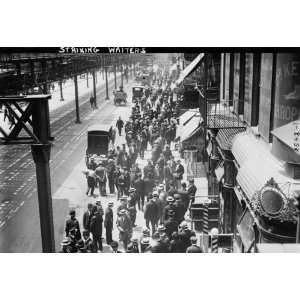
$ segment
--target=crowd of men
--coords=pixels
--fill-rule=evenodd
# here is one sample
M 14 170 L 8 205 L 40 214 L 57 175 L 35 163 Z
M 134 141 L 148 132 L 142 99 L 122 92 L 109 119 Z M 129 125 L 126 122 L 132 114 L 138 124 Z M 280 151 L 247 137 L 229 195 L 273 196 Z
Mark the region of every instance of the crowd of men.
M 201 248 L 197 246 L 197 239 L 195 233 L 189 229 L 185 216 L 195 196 L 197 189 L 192 178 L 187 185 L 183 180 L 184 168 L 180 160 L 176 161 L 170 146 L 175 139 L 179 115 L 179 101 L 173 101 L 173 94 L 170 88 L 171 81 L 167 74 L 158 73 L 154 78 L 152 84 L 158 88 L 147 88 L 144 97 L 133 106 L 129 119 L 125 122 L 119 117 L 114 127 L 110 129 L 111 142 L 116 147 L 108 152 L 107 163 L 101 162 L 96 163 L 92 157 L 89 161 L 88 170 L 85 174 L 87 181 L 87 195 L 93 196 L 95 188 L 98 187 L 100 196 L 106 196 L 107 180 L 110 194 L 117 193 L 117 201 L 110 201 L 106 209 L 102 209 L 101 200 L 89 204 L 83 216 L 83 231 L 81 235 L 79 222 L 73 209 L 70 213 L 70 218 L 66 222 L 65 230 L 66 236 L 62 244 L 62 252 L 95 252 L 103 250 L 102 240 L 103 226 L 105 230 L 105 239 L 112 252 L 120 252 L 118 241 L 113 240 L 112 233 L 115 225 L 119 232 L 119 240 L 123 245 L 124 251 L 128 253 L 148 252 L 159 253 L 173 252 L 184 253 L 202 252 Z M 144 213 L 145 225 L 139 238 L 133 237 L 133 228 L 137 226 L 136 221 L 137 209 Z M 137 162 L 137 158 L 144 159 L 146 151 L 151 151 L 151 159 L 148 159 L 146 166 L 142 169 Z M 120 136 L 125 134 L 126 144 L 115 145 L 116 130 Z M 117 212 L 115 217 L 112 208 L 117 204 Z

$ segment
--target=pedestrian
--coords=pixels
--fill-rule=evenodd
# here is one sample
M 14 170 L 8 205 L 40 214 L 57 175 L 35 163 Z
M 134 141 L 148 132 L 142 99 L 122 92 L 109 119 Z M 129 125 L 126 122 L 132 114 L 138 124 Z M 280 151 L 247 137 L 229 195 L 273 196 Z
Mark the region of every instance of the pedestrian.
M 118 199 L 122 196 L 126 195 L 126 186 L 124 173 L 123 169 L 122 171 L 121 169 L 117 179 L 118 196 Z
M 113 159 L 108 159 L 107 166 L 106 165 L 109 189 L 110 194 L 114 194 L 115 190 L 115 179 L 114 175 L 116 170 L 116 167 Z
M 90 100 L 90 104 L 92 109 L 94 109 L 95 108 L 94 99 L 93 95 L 91 93 Z
M 120 216 L 120 211 L 124 209 L 127 210 L 127 198 L 126 196 L 122 196 L 120 199 L 120 204 L 117 208 L 117 215 Z
M 83 238 L 82 239 L 84 243 L 85 249 L 86 247 L 86 252 L 90 253 L 93 252 L 93 241 L 90 236 L 90 231 L 88 230 L 84 230 L 82 234 Z
M 156 229 L 159 217 L 158 215 L 159 211 L 158 212 L 158 207 L 153 197 L 151 197 L 151 198 L 147 204 L 146 205 L 144 215 L 144 220 L 145 218 L 147 228 L 150 229 L 150 227 L 149 225 L 151 224 L 152 233 L 153 235 Z
M 165 207 L 163 215 L 163 221 L 167 220 L 169 215 L 171 211 L 175 212 L 175 219 L 176 217 L 176 210 L 175 201 L 173 197 L 169 196 L 167 198 L 167 205 Z
M 103 248 L 102 243 L 102 237 L 103 223 L 103 219 L 101 214 L 97 206 L 94 206 L 93 209 L 93 213 L 90 224 L 90 231 L 92 234 L 94 246 L 94 252 L 98 252 L 99 249 L 102 253 Z
M 180 196 L 183 204 L 184 204 L 185 209 L 186 211 L 189 207 L 190 199 L 189 194 L 186 187 L 186 183 L 184 182 L 180 185 L 182 186 L 180 190 L 177 191 L 177 192 Z
M 183 246 L 181 241 L 179 237 L 179 235 L 177 231 L 176 231 L 171 234 L 170 248 L 170 252 L 173 253 L 183 253 Z
M 89 195 L 90 192 L 90 196 L 94 196 L 94 191 L 96 183 L 96 174 L 94 170 L 90 169 L 86 170 L 88 171 L 82 172 L 85 174 L 87 181 L 87 188 L 86 195 Z
M 186 253 L 202 253 L 204 252 L 202 248 L 198 246 L 197 245 L 197 240 L 196 236 L 191 236 L 190 238 L 191 244 L 192 245 L 188 247 L 186 251 Z
M 139 177 L 135 180 L 133 185 L 136 190 L 136 194 L 138 207 L 139 210 L 143 210 L 144 206 L 144 199 L 145 195 L 144 186 L 144 180 L 142 178 L 142 174 L 139 173 L 138 176 Z
M 158 223 L 162 224 L 163 215 L 164 209 L 165 204 L 164 201 L 159 198 L 159 194 L 158 191 L 153 191 L 152 195 L 157 206 L 158 210 L 158 214 L 157 219 L 158 217 Z
M 113 253 L 122 253 L 122 251 L 118 250 L 118 247 L 119 245 L 117 241 L 112 241 L 110 245 Z
M 178 231 L 178 226 L 179 224 L 175 218 L 175 211 L 170 211 L 169 210 L 167 219 L 164 223 L 166 230 L 166 234 L 170 239 L 173 233 Z
M 119 238 L 123 243 L 125 252 L 127 250 L 127 246 L 131 238 L 132 234 L 132 228 L 131 221 L 128 215 L 128 213 L 126 209 L 122 209 L 119 213 L 120 214 L 117 219 L 117 227 L 119 231 Z
M 184 222 L 184 218 L 186 211 L 186 209 L 183 203 L 182 202 L 180 195 L 176 193 L 175 195 L 174 193 L 175 207 L 175 217 L 179 225 L 183 220 Z
M 123 135 L 122 134 L 122 129 L 124 126 L 124 122 L 121 118 L 121 117 L 120 115 L 116 123 L 116 126 L 118 130 L 119 136 Z
M 90 227 L 90 223 L 92 215 L 93 204 L 92 203 L 88 203 L 87 210 L 83 215 L 83 227 L 84 229 L 89 231 Z
M 113 225 L 113 213 L 112 206 L 113 208 L 113 203 L 111 200 L 108 204 L 108 206 L 105 211 L 104 228 L 105 226 L 106 232 L 106 242 L 108 245 L 113 241 L 112 237 Z
M 193 204 L 195 200 L 195 196 L 197 191 L 197 188 L 194 183 L 194 179 L 193 178 L 189 180 L 189 184 L 187 190 L 191 204 Z
M 135 204 L 135 199 L 130 197 L 129 195 L 128 204 L 128 211 L 132 226 L 132 227 L 136 227 L 135 220 L 136 222 L 136 216 L 137 212 Z
M 103 162 L 100 162 L 98 167 L 96 168 L 95 173 L 97 177 L 97 179 L 99 186 L 99 195 L 104 196 L 106 196 L 106 181 L 107 183 L 106 170 L 104 166 L 103 167 Z
M 71 209 L 69 213 L 70 217 L 66 222 L 65 227 L 65 231 L 66 237 L 69 237 L 70 233 L 70 231 L 75 229 L 75 237 L 77 241 L 81 239 L 81 235 L 79 222 L 76 217 L 76 213 L 74 209 Z
M 181 180 L 183 179 L 184 169 L 183 165 L 182 165 L 180 160 L 178 160 L 176 165 L 175 174 L 174 176 L 176 184 L 176 188 L 179 189 L 181 188 Z
M 185 253 L 187 249 L 190 245 L 191 247 L 191 236 L 195 236 L 195 232 L 191 231 L 188 227 L 188 225 L 186 221 L 184 221 L 180 224 L 179 237 L 182 243 L 183 250 Z

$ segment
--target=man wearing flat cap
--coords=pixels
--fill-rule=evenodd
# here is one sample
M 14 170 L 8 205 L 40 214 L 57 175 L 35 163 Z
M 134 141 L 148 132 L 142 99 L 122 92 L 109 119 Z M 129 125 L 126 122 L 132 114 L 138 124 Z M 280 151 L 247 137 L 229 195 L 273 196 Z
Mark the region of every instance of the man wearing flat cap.
M 113 213 L 112 206 L 113 208 L 113 203 L 111 200 L 108 204 L 108 206 L 105 211 L 105 217 L 104 224 L 106 231 L 106 242 L 108 245 L 113 241 L 112 239 L 113 221 Z
M 119 231 L 119 238 L 123 243 L 125 251 L 127 250 L 127 246 L 131 238 L 132 234 L 132 226 L 131 221 L 128 215 L 128 213 L 126 209 L 121 209 L 119 213 L 119 215 L 117 219 L 117 227 Z

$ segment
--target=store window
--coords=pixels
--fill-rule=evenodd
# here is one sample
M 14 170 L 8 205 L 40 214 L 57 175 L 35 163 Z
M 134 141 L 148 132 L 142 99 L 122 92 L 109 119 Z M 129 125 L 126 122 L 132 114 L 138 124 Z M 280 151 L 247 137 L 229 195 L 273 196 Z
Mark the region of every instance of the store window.
M 260 83 L 259 96 L 260 100 L 259 111 L 259 123 L 258 125 L 259 131 L 263 138 L 268 142 L 270 138 L 271 114 L 272 93 L 273 69 L 273 53 L 263 53 L 261 56 L 261 62 Z
M 276 78 L 274 114 L 274 129 L 282 126 L 295 120 L 299 119 L 300 115 L 300 53 L 279 53 L 275 56 L 277 57 L 276 64 Z

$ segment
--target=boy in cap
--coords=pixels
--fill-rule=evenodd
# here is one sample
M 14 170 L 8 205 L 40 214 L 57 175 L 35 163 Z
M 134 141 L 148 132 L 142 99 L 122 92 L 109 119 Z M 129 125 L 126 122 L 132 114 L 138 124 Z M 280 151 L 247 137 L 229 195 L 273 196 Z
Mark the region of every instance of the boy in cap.
M 81 239 L 81 235 L 79 223 L 77 219 L 76 218 L 76 213 L 74 209 L 71 209 L 69 213 L 70 217 L 66 222 L 65 227 L 66 238 L 67 237 L 69 237 L 71 229 L 75 229 L 76 233 L 75 234 L 76 241 L 77 240 Z

